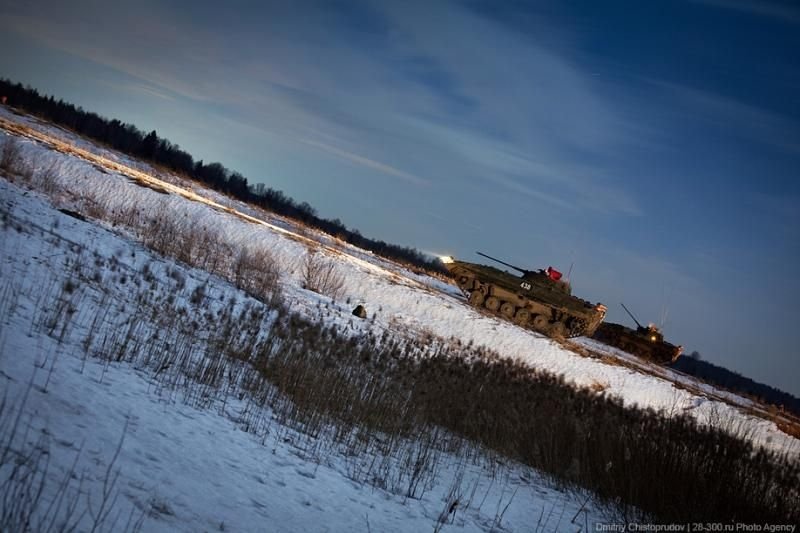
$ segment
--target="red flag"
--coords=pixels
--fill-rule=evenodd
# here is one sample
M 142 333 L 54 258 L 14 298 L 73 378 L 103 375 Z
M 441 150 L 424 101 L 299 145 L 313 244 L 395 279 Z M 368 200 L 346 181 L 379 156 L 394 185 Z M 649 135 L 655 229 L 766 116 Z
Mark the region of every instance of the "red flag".
M 562 277 L 562 273 L 550 266 L 546 270 L 546 272 L 550 278 L 554 281 L 559 281 Z

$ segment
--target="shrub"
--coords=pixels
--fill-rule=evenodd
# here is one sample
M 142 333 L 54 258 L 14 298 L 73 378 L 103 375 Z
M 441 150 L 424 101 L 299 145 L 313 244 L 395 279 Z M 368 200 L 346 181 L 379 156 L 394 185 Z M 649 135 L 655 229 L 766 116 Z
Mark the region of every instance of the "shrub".
M 304 259 L 302 267 L 303 287 L 307 289 L 327 296 L 335 300 L 341 298 L 344 293 L 345 278 L 338 270 L 334 262 L 326 259 L 316 250 L 310 250 Z
M 278 263 L 270 251 L 264 248 L 253 249 L 243 248 L 240 252 L 234 264 L 233 275 L 236 286 L 251 295 L 263 301 L 267 301 L 278 296 L 280 271 L 278 267 Z
M 38 186 L 42 192 L 48 195 L 52 195 L 58 191 L 58 176 L 61 172 L 61 164 L 54 162 L 41 170 L 37 176 Z
M 193 240 L 196 245 L 193 251 L 192 258 L 192 264 L 197 267 L 224 277 L 228 276 L 228 269 L 231 262 L 231 257 L 234 256 L 233 249 L 225 240 L 222 236 L 219 231 L 203 226 L 193 230 L 196 234 Z M 268 258 L 264 258 L 266 262 Z
M 4 170 L 10 174 L 19 174 L 22 169 L 23 160 L 22 155 L 21 146 L 17 138 L 12 136 L 5 139 L 5 141 L 0 149 L 0 169 Z

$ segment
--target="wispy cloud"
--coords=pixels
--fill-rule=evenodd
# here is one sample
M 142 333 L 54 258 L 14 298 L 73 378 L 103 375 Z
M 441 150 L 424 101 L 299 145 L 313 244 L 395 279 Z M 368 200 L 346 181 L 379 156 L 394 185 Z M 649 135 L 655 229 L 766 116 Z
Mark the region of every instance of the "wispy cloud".
M 115 89 L 127 92 L 133 92 L 155 97 L 159 99 L 170 101 L 176 101 L 175 97 L 167 93 L 164 89 L 141 83 L 121 83 L 104 80 L 103 79 L 102 84 Z
M 686 85 L 651 80 L 652 84 L 666 93 L 678 111 L 682 109 L 696 122 L 707 121 L 730 134 L 769 146 L 775 147 L 789 154 L 800 155 L 800 123 L 791 119 L 720 94 L 702 90 Z
M 351 162 L 387 175 L 399 178 L 416 185 L 429 185 L 429 181 L 394 167 L 366 157 L 323 143 L 307 139 L 300 139 L 299 141 L 305 144 L 332 154 Z
M 157 4 L 125 13 L 128 24 L 100 23 L 92 39 L 84 39 L 85 11 L 97 7 L 89 0 L 84 9 L 55 7 L 57 16 L 44 15 L 44 10 L 20 9 L 6 24 L 46 40 L 52 46 L 120 70 L 142 80 L 140 90 L 154 90 L 157 96 L 174 94 L 201 103 L 227 106 L 246 124 L 301 140 L 304 146 L 329 153 L 346 162 L 419 186 L 452 174 L 473 182 L 489 179 L 513 194 L 524 194 L 560 210 L 576 206 L 608 214 L 637 215 L 640 211 L 634 198 L 607 179 L 604 171 L 580 168 L 574 153 L 602 154 L 613 149 L 623 132 L 618 113 L 592 90 L 592 80 L 559 55 L 452 1 L 424 6 L 390 3 L 378 5 L 368 12 L 373 29 L 356 45 L 343 41 L 340 28 L 348 17 L 363 17 L 358 8 L 331 16 L 326 10 L 281 11 L 282 24 L 272 23 L 269 29 L 245 26 L 223 41 L 208 24 L 193 22 Z M 403 160 L 408 168 L 384 162 L 387 155 L 394 161 Z M 348 26 L 362 28 L 360 18 Z M 362 154 L 383 154 L 378 158 Z
M 416 124 L 416 128 L 424 132 L 424 137 L 432 140 L 466 162 L 478 180 L 501 186 L 512 192 L 522 194 L 563 210 L 583 210 L 611 215 L 640 216 L 642 211 L 638 201 L 618 183 L 613 183 L 607 175 L 608 170 L 581 163 L 561 153 L 557 146 L 543 143 L 531 145 L 529 153 L 521 153 L 523 147 L 512 142 L 492 138 L 480 132 L 463 130 L 426 121 Z
M 794 24 L 800 23 L 800 11 L 796 4 L 782 3 L 776 2 L 769 0 L 694 0 L 695 2 L 704 4 L 718 8 L 737 11 L 742 13 L 767 17 Z

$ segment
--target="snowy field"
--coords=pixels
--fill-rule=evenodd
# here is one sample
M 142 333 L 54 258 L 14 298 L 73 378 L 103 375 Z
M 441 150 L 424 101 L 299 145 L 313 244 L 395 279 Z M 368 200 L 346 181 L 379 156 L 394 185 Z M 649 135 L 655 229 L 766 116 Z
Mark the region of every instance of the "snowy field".
M 105 213 L 141 212 L 170 217 L 182 227 L 214 228 L 233 249 L 269 248 L 281 267 L 280 290 L 295 312 L 336 324 L 353 336 L 365 334 L 427 335 L 488 347 L 537 369 L 559 375 L 576 385 L 599 387 L 630 405 L 654 408 L 667 414 L 689 412 L 699 420 L 742 435 L 767 448 L 794 453 L 800 451 L 799 442 L 779 430 L 772 421 L 745 412 L 750 403 L 663 368 L 646 365 L 622 352 L 582 338 L 575 344 L 628 365 L 587 357 L 549 339 L 472 310 L 454 287 L 255 209 L 92 144 L 58 128 L 0 109 L 1 142 L 8 142 L 14 129 L 23 158 L 36 175 L 54 168 L 46 195 L 0 180 L 3 219 L 0 276 L 0 378 L 7 403 L 5 419 L 18 408 L 23 413 L 14 436 L 17 449 L 33 444 L 48 450 L 50 491 L 72 470 L 79 475 L 69 486 L 91 509 L 79 522 L 86 529 L 101 518 L 104 530 L 121 530 L 129 517 L 145 519 L 143 530 L 229 531 L 413 531 L 461 529 L 472 531 L 586 531 L 603 516 L 590 499 L 556 490 L 532 470 L 487 458 L 471 461 L 443 455 L 426 491 L 411 499 L 402 492 L 353 480 L 353 460 L 332 445 L 325 453 L 310 448 L 308 435 L 274 422 L 268 410 L 258 417 L 268 427 L 260 433 L 243 431 L 243 414 L 250 408 L 244 400 L 188 397 L 185 390 L 136 365 L 115 362 L 108 352 L 128 353 L 149 346 L 185 347 L 187 357 L 202 360 L 212 349 L 219 317 L 258 312 L 261 304 L 218 276 L 154 254 L 135 241 L 129 228 L 82 221 L 54 208 Z M 302 288 L 302 262 L 312 247 L 335 263 L 346 282 L 336 302 Z M 172 325 L 194 323 L 191 337 L 158 338 L 160 309 L 176 310 Z M 102 516 L 103 482 L 116 499 L 113 516 Z M 359 302 L 367 308 L 369 320 L 358 321 L 349 312 Z M 268 310 L 260 310 L 264 325 L 272 319 Z M 456 498 L 462 505 L 449 512 Z
M 221 279 L 153 255 L 139 245 L 102 228 L 53 210 L 43 199 L 0 180 L 0 200 L 5 221 L 2 231 L 0 366 L 3 395 L 14 409 L 22 406 L 20 429 L 14 437 L 14 449 L 48 449 L 47 498 L 52 498 L 69 472 L 78 474 L 67 492 L 78 502 L 96 510 L 102 506 L 104 481 L 114 481 L 108 494 L 117 501 L 112 514 L 100 522 L 102 531 L 120 531 L 129 520 L 143 519 L 143 531 L 426 531 L 439 526 L 470 531 L 528 530 L 533 523 L 543 530 L 576 531 L 601 518 L 585 499 L 556 490 L 529 468 L 443 456 L 438 462 L 435 482 L 415 497 L 407 497 L 404 491 L 379 488 L 353 480 L 353 460 L 331 448 L 327 454 L 313 448 L 307 436 L 274 422 L 261 434 L 241 430 L 247 403 L 228 398 L 224 407 L 215 401 L 201 407 L 181 389 L 157 379 L 143 368 L 96 357 L 104 349 L 115 353 L 125 342 L 121 334 L 134 328 L 131 351 L 148 345 L 151 303 L 167 306 L 173 294 L 172 309 L 189 308 L 197 287 L 205 287 L 203 309 L 215 319 L 228 308 L 235 317 L 244 310 L 251 312 L 260 304 Z M 463 507 L 439 520 L 457 496 Z M 95 521 L 89 513 L 78 522 L 88 531 Z M 196 343 L 208 343 L 213 336 L 199 332 Z M 143 269 L 153 275 L 146 280 L 136 277 Z M 359 457 L 358 463 L 382 460 L 375 457 Z M 267 410 L 260 420 L 273 418 Z M 211 329 L 215 321 L 200 324 Z
M 276 254 L 285 272 L 282 282 L 290 298 L 300 308 L 316 305 L 313 297 L 301 288 L 301 260 L 308 252 L 308 241 L 322 243 L 324 253 L 336 261 L 338 269 L 346 278 L 344 296 L 350 302 L 364 304 L 377 326 L 390 329 L 423 332 L 491 348 L 500 354 L 520 361 L 536 369 L 559 375 L 577 385 L 604 389 L 606 394 L 620 397 L 625 403 L 668 413 L 689 412 L 701 422 L 731 429 L 746 435 L 759 445 L 778 451 L 800 452 L 800 443 L 778 429 L 772 421 L 748 413 L 755 407 L 751 401 L 717 389 L 677 372 L 643 362 L 618 350 L 601 345 L 589 339 L 578 339 L 575 344 L 627 364 L 609 364 L 596 357 L 586 357 L 541 335 L 485 315 L 469 307 L 456 288 L 439 280 L 417 274 L 372 254 L 313 231 L 297 227 L 290 221 L 268 214 L 177 177 L 154 171 L 142 163 L 89 142 L 59 128 L 0 109 L 0 125 L 26 126 L 40 141 L 23 140 L 24 155 L 39 170 L 54 165 L 59 169 L 59 182 L 65 191 L 59 200 L 64 205 L 98 202 L 107 210 L 136 209 L 157 213 L 170 213 L 183 224 L 218 228 L 234 248 L 266 246 Z M 66 142 L 79 153 L 61 153 L 43 144 L 47 142 Z M 170 193 L 164 194 L 142 186 L 143 180 Z

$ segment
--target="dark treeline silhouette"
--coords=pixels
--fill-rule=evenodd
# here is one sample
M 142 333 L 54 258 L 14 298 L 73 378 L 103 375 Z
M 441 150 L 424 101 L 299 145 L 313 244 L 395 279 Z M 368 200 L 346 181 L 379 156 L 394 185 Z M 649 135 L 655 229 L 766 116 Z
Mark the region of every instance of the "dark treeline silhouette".
M 413 248 L 400 246 L 365 237 L 357 230 L 348 228 L 338 219 L 331 220 L 320 217 L 312 206 L 305 202 L 299 203 L 279 190 L 275 190 L 263 184 L 250 185 L 247 178 L 238 172 L 231 171 L 218 162 L 206 163 L 194 160 L 192 156 L 177 145 L 158 136 L 156 131 L 145 133 L 133 125 L 114 119 L 110 120 L 54 97 L 41 94 L 35 89 L 6 79 L 0 79 L 0 97 L 7 96 L 7 104 L 67 128 L 119 151 L 166 168 L 201 182 L 216 190 L 227 194 L 238 199 L 301 222 L 378 255 L 431 271 L 448 274 L 439 262 Z
M 739 394 L 747 395 L 777 406 L 782 406 L 786 410 L 800 416 L 800 399 L 790 394 L 770 386 L 755 381 L 725 368 L 703 360 L 696 351 L 692 355 L 680 357 L 671 367 L 715 385 Z

